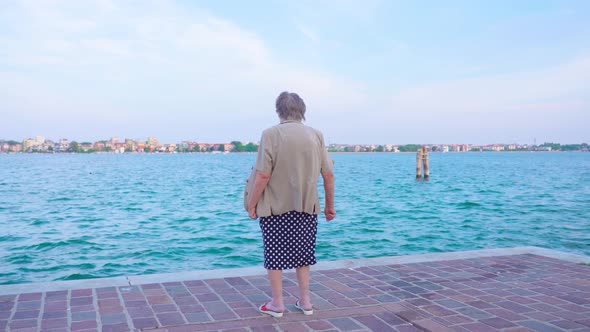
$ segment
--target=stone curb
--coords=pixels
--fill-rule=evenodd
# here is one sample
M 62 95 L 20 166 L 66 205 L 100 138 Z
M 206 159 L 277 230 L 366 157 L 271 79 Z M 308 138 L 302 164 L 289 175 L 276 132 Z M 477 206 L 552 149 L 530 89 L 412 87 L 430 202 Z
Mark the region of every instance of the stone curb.
M 54 291 L 73 289 L 112 287 L 191 280 L 201 280 L 218 278 L 239 277 L 265 274 L 265 270 L 261 267 L 248 267 L 244 268 L 209 270 L 201 270 L 186 272 L 104 278 L 66 281 L 62 281 L 8 285 L 0 285 L 0 295 Z M 489 249 L 442 253 L 423 254 L 415 255 L 382 257 L 365 259 L 329 261 L 320 262 L 313 267 L 314 271 L 371 266 L 418 263 L 461 259 L 470 259 L 483 257 L 508 256 L 526 254 L 532 254 L 575 263 L 590 263 L 590 257 L 533 246 L 524 247 Z

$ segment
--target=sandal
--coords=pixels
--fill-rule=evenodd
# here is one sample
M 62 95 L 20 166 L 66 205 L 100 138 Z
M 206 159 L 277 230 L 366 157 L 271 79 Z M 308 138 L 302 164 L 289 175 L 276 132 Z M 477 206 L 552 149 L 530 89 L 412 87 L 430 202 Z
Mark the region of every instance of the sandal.
M 262 305 L 258 308 L 259 312 L 269 315 L 276 318 L 280 318 L 283 316 L 283 312 L 276 312 L 271 310 L 267 308 L 267 305 L 268 303 Z
M 314 311 L 313 310 L 313 306 L 312 309 L 307 310 L 300 306 L 299 301 L 298 299 L 295 304 L 295 307 L 303 312 L 304 315 L 313 315 Z

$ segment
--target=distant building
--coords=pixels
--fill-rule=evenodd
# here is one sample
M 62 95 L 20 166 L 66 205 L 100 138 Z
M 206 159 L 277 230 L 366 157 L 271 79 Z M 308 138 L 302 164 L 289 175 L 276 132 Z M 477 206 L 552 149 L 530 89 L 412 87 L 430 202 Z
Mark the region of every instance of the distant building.
M 29 138 L 23 141 L 23 147 L 24 151 L 28 152 L 32 151 L 33 147 L 37 146 L 36 145 L 36 141 L 30 138 Z
M 23 150 L 23 145 L 19 143 L 17 144 L 11 145 L 10 147 L 10 151 L 13 152 L 22 152 Z
M 228 152 L 233 150 L 235 146 L 234 144 L 224 144 L 224 151 L 228 151 Z
M 149 146 L 158 147 L 160 146 L 160 144 L 158 140 L 154 137 L 148 137 L 147 143 Z
M 97 151 L 104 151 L 106 148 L 106 144 L 103 142 L 98 142 L 94 143 L 94 149 Z

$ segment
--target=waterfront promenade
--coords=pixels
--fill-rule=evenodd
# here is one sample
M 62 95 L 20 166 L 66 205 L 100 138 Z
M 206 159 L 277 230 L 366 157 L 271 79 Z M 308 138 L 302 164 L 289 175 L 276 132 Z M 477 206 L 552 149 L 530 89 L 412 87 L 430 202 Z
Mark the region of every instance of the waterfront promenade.
M 297 290 L 294 273 L 286 273 L 284 282 L 287 310 L 283 318 L 277 319 L 259 313 L 255 308 L 269 299 L 270 289 L 262 268 L 252 268 L 110 278 L 78 281 L 0 286 L 0 331 L 235 331 L 514 331 L 590 331 L 590 266 L 581 263 L 590 262 L 590 258 L 534 247 L 378 258 L 349 261 L 322 262 L 313 268 L 311 286 L 315 312 L 314 316 L 305 316 L 294 308 Z

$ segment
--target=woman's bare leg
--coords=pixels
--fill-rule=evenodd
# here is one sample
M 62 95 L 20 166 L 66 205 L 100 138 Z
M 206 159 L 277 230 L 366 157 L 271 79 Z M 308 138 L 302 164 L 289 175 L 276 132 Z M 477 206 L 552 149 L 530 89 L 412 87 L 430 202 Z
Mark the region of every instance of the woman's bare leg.
M 279 312 L 283 312 L 285 308 L 284 306 L 283 297 L 282 284 L 283 270 L 267 270 L 269 280 L 270 280 L 272 292 L 272 300 L 267 306 L 268 309 Z
M 300 291 L 299 299 L 299 303 L 304 309 L 308 310 L 312 309 L 310 294 L 310 266 L 304 266 L 296 269 L 296 270 L 299 287 L 299 293 Z

